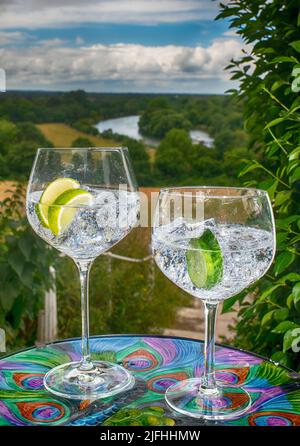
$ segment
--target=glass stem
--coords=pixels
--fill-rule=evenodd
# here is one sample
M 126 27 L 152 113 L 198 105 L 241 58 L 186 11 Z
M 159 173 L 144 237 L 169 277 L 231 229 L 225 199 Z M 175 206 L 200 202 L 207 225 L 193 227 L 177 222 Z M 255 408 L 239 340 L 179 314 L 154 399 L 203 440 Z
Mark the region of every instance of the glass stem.
M 82 370 L 90 370 L 93 366 L 90 355 L 89 336 L 89 274 L 93 261 L 87 262 L 77 261 L 76 264 L 79 271 L 81 291 L 81 307 L 82 329 L 82 358 L 80 368 Z
M 204 369 L 202 377 L 202 382 L 200 387 L 200 391 L 204 393 L 208 396 L 218 395 L 218 390 L 216 382 L 215 373 L 215 340 L 216 318 L 218 306 L 218 303 L 212 303 L 204 302 L 205 322 L 205 332 L 204 355 Z

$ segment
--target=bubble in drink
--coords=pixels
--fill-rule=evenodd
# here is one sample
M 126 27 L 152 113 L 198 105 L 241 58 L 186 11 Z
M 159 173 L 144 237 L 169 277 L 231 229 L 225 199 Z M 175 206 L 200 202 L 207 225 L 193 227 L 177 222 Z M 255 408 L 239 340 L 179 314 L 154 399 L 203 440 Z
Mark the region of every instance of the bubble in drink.
M 36 206 L 39 202 L 42 192 L 40 191 L 31 193 L 27 200 L 27 214 L 31 225 L 38 235 L 55 248 L 74 259 L 78 259 L 92 260 L 107 250 L 127 235 L 136 223 L 139 209 L 139 196 L 137 192 L 131 192 L 124 190 L 112 189 L 110 190 L 87 188 L 88 192 L 92 195 L 92 202 L 85 206 L 83 205 L 76 207 L 76 211 L 69 225 L 60 233 L 56 235 L 48 228 L 42 225 L 36 210 Z
M 179 218 L 169 224 L 156 228 L 152 240 L 153 251 L 157 265 L 166 276 L 173 282 L 188 293 L 203 300 L 215 302 L 228 298 L 240 292 L 263 276 L 268 268 L 273 257 L 273 234 L 265 230 L 238 224 L 218 224 L 212 219 L 199 223 L 188 223 Z M 190 277 L 188 265 L 189 254 L 194 249 L 191 241 L 201 237 L 206 229 L 210 230 L 214 235 L 220 249 L 222 257 L 222 274 L 215 276 L 219 278 L 215 286 L 209 287 L 203 286 L 199 287 L 194 284 L 199 282 Z

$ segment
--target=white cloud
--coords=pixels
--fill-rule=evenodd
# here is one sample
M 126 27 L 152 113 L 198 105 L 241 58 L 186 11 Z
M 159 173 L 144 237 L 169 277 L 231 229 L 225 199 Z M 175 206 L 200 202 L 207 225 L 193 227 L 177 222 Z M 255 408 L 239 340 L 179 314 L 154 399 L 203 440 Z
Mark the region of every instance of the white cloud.
M 86 23 L 130 23 L 151 24 L 186 21 L 189 20 L 195 21 L 213 19 L 216 15 L 218 11 L 218 2 L 210 0 L 88 0 L 84 1 L 78 0 L 67 1 L 54 0 L 50 1 L 42 0 L 12 0 L 9 2 L 0 2 L 1 11 L 0 22 L 0 28 L 4 29 L 15 28 L 29 28 L 34 29 L 48 27 L 56 27 Z
M 61 46 L 66 43 L 66 41 L 62 39 L 58 38 L 55 38 L 51 39 L 41 40 L 36 44 L 46 47 L 57 47 Z
M 200 84 L 203 79 L 227 80 L 229 75 L 223 71 L 231 58 L 241 55 L 242 43 L 234 39 L 217 39 L 207 48 L 199 46 L 194 48 L 173 45 L 148 47 L 136 44 L 95 45 L 76 48 L 48 45 L 46 52 L 44 46 L 34 45 L 28 48 L 4 48 L 0 49 L 1 66 L 6 70 L 9 88 L 17 88 L 20 84 L 29 87 L 58 85 L 65 83 L 80 82 L 119 81 L 134 85 L 163 85 L 169 83 L 184 83 L 191 82 Z
M 26 38 L 26 34 L 22 32 L 18 31 L 13 31 L 15 32 L 9 31 L 8 32 L 2 31 L 4 32 L 0 32 L 0 46 L 2 46 L 10 44 L 14 44 L 22 42 Z

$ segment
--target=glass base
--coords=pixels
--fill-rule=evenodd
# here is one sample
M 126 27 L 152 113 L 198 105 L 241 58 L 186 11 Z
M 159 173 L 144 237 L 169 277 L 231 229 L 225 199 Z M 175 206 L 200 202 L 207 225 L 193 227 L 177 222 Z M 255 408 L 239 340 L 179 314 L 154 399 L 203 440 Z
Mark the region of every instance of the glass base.
M 247 391 L 240 387 L 218 382 L 217 393 L 202 392 L 200 388 L 201 382 L 201 378 L 195 378 L 178 382 L 167 389 L 165 398 L 170 407 L 176 411 L 195 418 L 203 418 L 209 420 L 219 420 L 232 419 L 240 416 L 246 412 L 251 405 L 251 398 Z
M 124 368 L 118 365 L 104 361 L 93 361 L 93 366 L 89 369 L 80 369 L 81 363 L 77 362 L 66 363 L 50 370 L 44 377 L 44 386 L 50 392 L 61 397 L 72 399 L 89 400 L 109 397 L 118 393 L 123 392 L 134 386 L 134 377 Z

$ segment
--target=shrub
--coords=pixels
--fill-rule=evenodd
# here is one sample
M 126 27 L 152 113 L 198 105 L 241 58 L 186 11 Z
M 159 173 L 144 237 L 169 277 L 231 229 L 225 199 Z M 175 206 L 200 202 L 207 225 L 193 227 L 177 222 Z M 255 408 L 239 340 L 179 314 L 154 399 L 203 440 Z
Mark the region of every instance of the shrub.
M 87 138 L 83 137 L 77 137 L 72 143 L 72 148 L 84 148 L 93 147 L 93 143 Z
M 224 311 L 229 310 L 234 302 L 240 301 L 240 320 L 236 328 L 236 344 L 246 348 L 271 357 L 275 360 L 300 370 L 299 354 L 291 348 L 296 334 L 295 328 L 300 328 L 300 263 L 299 259 L 300 225 L 299 199 L 300 185 L 300 138 L 299 134 L 300 122 L 300 101 L 298 84 L 300 43 L 299 37 L 300 15 L 299 0 L 273 0 L 269 2 L 262 0 L 232 0 L 223 6 L 219 18 L 229 18 L 232 26 L 247 44 L 254 45 L 251 53 L 245 54 L 238 60 L 232 60 L 228 68 L 233 74 L 232 78 L 240 81 L 239 91 L 232 91 L 233 95 L 244 100 L 244 107 L 247 129 L 250 135 L 250 147 L 255 151 L 256 155 L 252 162 L 246 164 L 240 175 L 252 174 L 246 181 L 246 185 L 254 185 L 267 190 L 274 206 L 277 230 L 277 255 L 272 269 L 260 283 L 255 291 L 255 298 L 249 298 L 249 291 L 224 303 Z
M 37 319 L 38 311 L 42 308 L 44 293 L 52 286 L 52 279 L 49 273 L 49 267 L 54 261 L 53 252 L 42 240 L 33 233 L 24 214 L 24 187 L 20 184 L 12 187 L 9 197 L 0 202 L 0 270 L 1 278 L 0 301 L 0 327 L 4 329 L 6 333 L 7 345 L 9 350 L 31 345 L 35 342 L 37 333 Z

